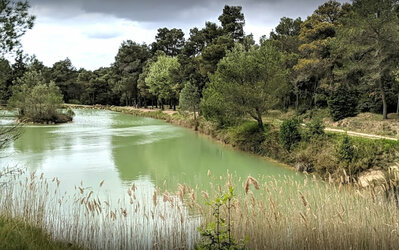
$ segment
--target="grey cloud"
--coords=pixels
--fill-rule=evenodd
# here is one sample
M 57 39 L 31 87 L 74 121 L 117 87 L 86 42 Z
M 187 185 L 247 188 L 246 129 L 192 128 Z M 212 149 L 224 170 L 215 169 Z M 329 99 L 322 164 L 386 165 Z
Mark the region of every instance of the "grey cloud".
M 150 30 L 155 30 L 160 27 L 166 27 L 170 28 L 174 27 L 183 29 L 187 33 L 191 27 L 203 27 L 206 21 L 211 21 L 218 22 L 217 18 L 221 14 L 224 5 L 242 5 L 247 24 L 255 25 L 259 27 L 264 27 L 264 33 L 257 36 L 268 34 L 271 27 L 275 27 L 278 23 L 281 17 L 287 16 L 293 18 L 300 17 L 305 18 L 313 12 L 316 8 L 328 0 L 172 0 L 168 1 L 164 0 L 62 0 L 30 0 L 31 5 L 38 11 L 38 17 L 49 17 L 55 20 L 60 19 L 71 21 L 76 17 L 82 14 L 96 14 L 112 16 L 129 20 L 139 22 L 141 27 Z M 87 35 L 91 38 L 96 38 L 105 39 L 114 37 L 115 34 L 96 33 Z M 94 18 L 101 22 L 102 18 Z M 341 3 L 346 0 L 340 0 Z
M 174 0 L 170 1 L 162 0 L 65 0 L 31 0 L 31 5 L 38 7 L 52 7 L 55 15 L 69 11 L 64 7 L 69 6 L 73 9 L 78 8 L 88 13 L 104 13 L 113 15 L 117 17 L 124 18 L 135 21 L 148 22 L 178 22 L 184 20 L 189 23 L 199 19 L 203 20 L 215 15 L 219 15 L 222 9 L 225 4 L 236 5 L 242 5 L 244 9 L 248 10 L 246 16 L 257 15 L 262 15 L 262 13 L 272 16 L 276 16 L 286 13 L 291 16 L 304 16 L 308 15 L 319 5 L 326 0 Z M 187 18 L 187 13 L 191 14 Z

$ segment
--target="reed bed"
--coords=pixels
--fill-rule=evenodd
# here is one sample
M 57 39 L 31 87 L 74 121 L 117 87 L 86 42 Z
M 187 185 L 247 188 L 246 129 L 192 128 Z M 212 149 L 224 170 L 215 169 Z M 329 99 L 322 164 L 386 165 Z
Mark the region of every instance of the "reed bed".
M 399 211 L 392 197 L 388 197 L 383 187 L 371 187 L 367 189 L 360 189 L 354 186 L 329 184 L 311 177 L 298 178 L 282 176 L 277 177 L 259 176 L 243 179 L 229 175 L 225 177 L 213 176 L 209 171 L 210 182 L 209 189 L 201 190 L 197 187 L 193 188 L 185 184 L 178 184 L 176 193 L 157 188 L 141 190 L 134 182 L 126 191 L 124 197 L 104 197 L 101 193 L 102 181 L 96 190 L 85 188 L 82 184 L 69 192 L 61 192 L 59 188 L 60 182 L 57 178 L 48 180 L 42 175 L 21 175 L 14 177 L 0 188 L 0 215 L 21 219 L 30 224 L 44 228 L 56 240 L 67 242 L 89 249 L 193 249 L 201 239 L 197 227 L 203 228 L 215 220 L 214 211 L 206 202 L 221 196 L 232 186 L 235 194 L 231 202 L 230 212 L 226 206 L 221 206 L 221 217 L 227 218 L 230 213 L 232 234 L 236 240 L 245 240 L 245 248 L 254 249 L 396 249 L 399 243 Z
M 200 217 L 189 214 L 189 210 L 184 206 L 178 197 L 155 189 L 150 192 L 141 192 L 134 183 L 126 192 L 125 197 L 109 197 L 105 199 L 101 193 L 101 187 L 96 191 L 86 188 L 82 185 L 77 187 L 73 191 L 62 193 L 59 188 L 60 182 L 57 178 L 49 180 L 32 172 L 29 176 L 23 175 L 13 177 L 0 190 L 0 215 L 21 220 L 31 225 L 43 228 L 55 240 L 68 242 L 86 249 L 192 249 L 199 236 L 197 228 L 200 224 Z M 103 182 L 98 185 L 102 186 Z
M 316 179 L 308 177 L 301 181 L 295 180 L 291 177 L 266 177 L 262 176 L 257 179 L 250 177 L 245 181 L 239 182 L 232 180 L 228 181 L 225 187 L 218 186 L 216 190 L 220 194 L 226 192 L 226 186 L 238 184 L 235 188 L 237 194 L 232 201 L 230 215 L 232 219 L 232 233 L 235 239 L 247 239 L 246 247 L 253 249 L 397 249 L 399 242 L 399 210 L 396 205 L 393 198 L 387 199 L 385 188 L 377 186 L 362 190 L 355 186 L 329 184 Z M 203 225 L 214 221 L 213 211 L 209 209 L 203 217 Z M 228 208 L 224 205 L 222 217 L 228 218 Z

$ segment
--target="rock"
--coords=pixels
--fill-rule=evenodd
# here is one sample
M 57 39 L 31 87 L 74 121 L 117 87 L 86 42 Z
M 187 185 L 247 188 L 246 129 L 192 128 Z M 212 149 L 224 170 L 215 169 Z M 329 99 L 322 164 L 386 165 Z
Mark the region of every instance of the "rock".
M 312 164 L 304 163 L 305 162 L 300 162 L 295 165 L 295 169 L 300 172 L 312 173 L 314 170 L 314 168 Z
M 386 181 L 385 176 L 385 172 L 381 170 L 370 169 L 361 173 L 358 178 L 358 184 L 362 187 L 367 187 L 371 185 L 376 185 L 384 183 Z

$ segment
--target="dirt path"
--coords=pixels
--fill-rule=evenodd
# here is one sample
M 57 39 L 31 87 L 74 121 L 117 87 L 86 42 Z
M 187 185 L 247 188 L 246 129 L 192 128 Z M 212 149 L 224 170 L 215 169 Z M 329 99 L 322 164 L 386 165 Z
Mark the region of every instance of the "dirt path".
M 383 139 L 395 141 L 399 141 L 398 140 L 397 138 L 383 136 L 370 134 L 365 133 L 361 133 L 352 131 L 347 131 L 342 129 L 326 128 L 325 127 L 325 131 L 331 132 L 342 133 L 346 133 L 350 136 L 356 137 L 360 137 L 374 139 Z
M 144 112 L 154 112 L 162 110 L 160 109 L 152 109 L 146 108 L 148 109 L 142 108 L 137 108 L 129 106 L 125 107 L 120 107 L 118 108 L 123 108 L 127 110 L 132 110 Z M 162 112 L 169 115 L 173 115 L 173 114 L 177 113 L 177 111 L 171 110 L 163 110 Z

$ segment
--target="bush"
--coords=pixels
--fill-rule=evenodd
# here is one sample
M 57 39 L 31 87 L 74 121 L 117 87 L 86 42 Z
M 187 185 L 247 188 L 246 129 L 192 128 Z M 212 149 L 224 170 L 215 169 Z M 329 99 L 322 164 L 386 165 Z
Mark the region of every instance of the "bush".
M 79 100 L 75 99 L 70 99 L 69 102 L 71 104 L 80 105 L 81 103 Z
M 205 202 L 209 206 L 210 206 L 213 211 L 212 214 L 215 221 L 207 224 L 204 228 L 198 228 L 201 236 L 201 241 L 197 244 L 196 249 L 220 249 L 218 250 L 227 249 L 225 250 L 234 249 L 246 249 L 242 241 L 240 242 L 236 241 L 233 236 L 231 231 L 232 225 L 231 217 L 232 201 L 235 195 L 232 187 L 230 185 L 229 191 L 221 195 L 214 200 Z M 227 215 L 222 213 L 227 210 Z
M 257 153 L 260 151 L 260 147 L 262 143 L 265 139 L 264 131 L 261 131 L 257 123 L 252 121 L 247 121 L 240 125 L 229 129 L 229 139 L 231 144 L 238 147 L 243 150 Z M 265 126 L 265 130 L 267 130 L 267 126 Z
M 58 86 L 56 86 L 54 82 L 46 83 L 43 79 L 42 73 L 32 72 L 26 72 L 22 78 L 18 78 L 16 86 L 13 89 L 13 94 L 9 101 L 9 106 L 18 108 L 19 112 L 19 118 L 23 121 L 41 123 L 59 123 L 72 120 L 72 117 L 61 113 L 58 110 L 61 106 L 63 102 L 63 96 Z
M 280 142 L 286 150 L 291 151 L 297 143 L 301 141 L 301 137 L 299 129 L 300 123 L 300 121 L 296 118 L 291 118 L 293 119 L 285 120 L 280 127 Z
M 307 129 L 306 133 L 308 138 L 312 138 L 322 136 L 326 133 L 324 131 L 325 127 L 321 119 L 315 118 L 317 119 L 313 119 L 310 123 L 307 124 Z
M 337 149 L 337 154 L 340 161 L 348 163 L 352 162 L 355 156 L 355 151 L 354 146 L 352 142 L 347 135 L 342 139 L 342 140 L 338 146 Z
M 334 121 L 337 121 L 349 117 L 357 116 L 358 112 L 357 113 L 358 98 L 356 92 L 344 86 L 340 86 L 337 90 L 333 92 L 328 103 L 329 109 L 330 109 L 330 113 Z
M 68 116 L 73 117 L 75 116 L 75 112 L 70 108 L 67 108 L 66 113 Z

